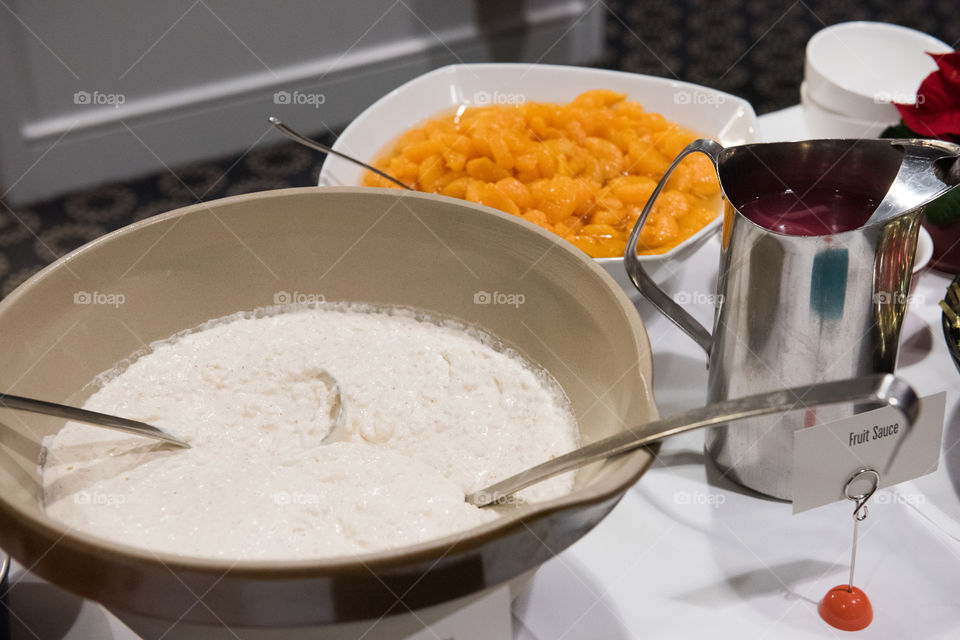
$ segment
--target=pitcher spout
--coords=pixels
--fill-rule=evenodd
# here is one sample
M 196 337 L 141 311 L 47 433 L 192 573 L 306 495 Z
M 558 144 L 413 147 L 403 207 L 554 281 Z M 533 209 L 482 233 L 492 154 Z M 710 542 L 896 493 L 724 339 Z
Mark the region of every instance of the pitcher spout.
M 895 139 L 889 141 L 892 146 L 899 149 L 903 154 L 899 170 L 886 194 L 866 223 L 867 225 L 884 224 L 895 218 L 919 210 L 938 198 L 960 183 L 960 145 L 943 141 L 919 139 Z

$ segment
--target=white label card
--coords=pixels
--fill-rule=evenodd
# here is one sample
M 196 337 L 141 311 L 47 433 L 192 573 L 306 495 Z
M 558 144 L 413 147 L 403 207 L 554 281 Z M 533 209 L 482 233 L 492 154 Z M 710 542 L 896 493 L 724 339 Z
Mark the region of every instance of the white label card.
M 506 640 L 513 637 L 511 604 L 509 587 L 503 586 L 477 600 L 450 614 L 437 620 L 427 619 L 422 620 L 426 627 L 415 633 L 406 637 L 406 640 L 478 640 Z
M 829 423 L 794 431 L 793 496 L 793 513 L 798 513 L 843 499 L 845 484 L 861 468 L 872 468 L 880 474 L 880 488 L 892 486 L 936 471 L 939 463 L 945 408 L 945 392 L 922 398 L 919 419 L 908 432 L 899 413 L 889 406 Z M 903 443 L 891 468 L 886 469 L 891 454 L 901 438 Z M 864 484 L 853 487 L 853 493 L 862 493 L 869 485 Z

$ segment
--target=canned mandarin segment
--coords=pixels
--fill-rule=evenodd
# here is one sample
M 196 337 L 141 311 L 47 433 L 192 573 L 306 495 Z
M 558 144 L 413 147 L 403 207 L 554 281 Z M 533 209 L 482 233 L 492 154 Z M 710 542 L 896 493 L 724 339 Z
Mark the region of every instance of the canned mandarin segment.
M 483 204 L 523 218 L 564 238 L 594 258 L 622 256 L 633 226 L 672 158 L 699 136 L 665 119 L 662 115 L 645 111 L 641 104 L 609 89 L 584 92 L 567 104 L 527 102 L 521 104 L 466 107 L 433 118 L 401 135 L 373 164 L 377 168 L 422 191 L 441 194 Z M 710 161 L 706 157 L 690 156 L 678 167 L 645 224 L 638 246 L 639 255 L 666 253 L 704 227 L 719 211 L 719 185 Z M 363 180 L 366 186 L 398 187 L 370 172 Z

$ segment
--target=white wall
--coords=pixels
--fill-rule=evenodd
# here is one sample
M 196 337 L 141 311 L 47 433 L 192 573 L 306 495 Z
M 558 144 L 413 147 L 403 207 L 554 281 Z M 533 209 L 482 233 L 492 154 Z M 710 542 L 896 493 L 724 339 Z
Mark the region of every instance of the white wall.
M 600 57 L 603 33 L 603 10 L 587 1 L 509 0 L 387 0 L 267 2 L 217 0 L 111 1 L 73 0 L 8 0 L 0 8 L 0 148 L 0 191 L 7 203 L 27 202 L 96 183 L 129 177 L 196 160 L 242 151 L 256 144 L 277 139 L 265 120 L 272 113 L 307 133 L 340 127 L 386 91 L 434 67 L 461 61 L 538 61 L 554 63 L 591 63 Z M 274 103 L 276 91 L 323 96 L 323 105 Z

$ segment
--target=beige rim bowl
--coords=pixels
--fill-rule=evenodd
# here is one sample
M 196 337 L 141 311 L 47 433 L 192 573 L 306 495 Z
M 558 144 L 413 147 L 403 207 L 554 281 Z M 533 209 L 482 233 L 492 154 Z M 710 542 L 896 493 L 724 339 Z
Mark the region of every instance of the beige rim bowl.
M 150 343 L 213 318 L 306 297 L 409 306 L 459 318 L 487 330 L 552 373 L 570 396 L 584 444 L 655 418 L 649 342 L 637 312 L 610 277 L 578 250 L 521 219 L 478 205 L 437 196 L 388 190 L 344 187 L 291 189 L 245 195 L 187 207 L 127 227 L 90 243 L 43 270 L 0 303 L 0 390 L 61 402 L 80 403 L 91 393 L 90 380 Z M 536 567 L 589 531 L 651 464 L 650 453 L 639 451 L 581 470 L 573 494 L 542 504 L 504 507 L 504 517 L 461 535 L 391 551 L 333 560 L 234 562 L 156 554 L 73 531 L 44 516 L 37 464 L 41 439 L 62 427 L 63 420 L 2 411 L 0 424 L 0 546 L 40 576 L 120 612 L 183 623 L 277 628 L 350 622 L 436 605 L 502 584 Z M 523 304 L 498 304 L 498 294 L 522 294 Z M 204 594 L 204 606 L 195 606 L 197 594 Z

